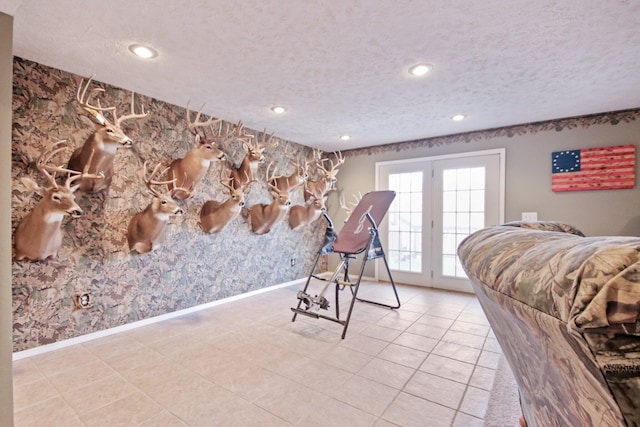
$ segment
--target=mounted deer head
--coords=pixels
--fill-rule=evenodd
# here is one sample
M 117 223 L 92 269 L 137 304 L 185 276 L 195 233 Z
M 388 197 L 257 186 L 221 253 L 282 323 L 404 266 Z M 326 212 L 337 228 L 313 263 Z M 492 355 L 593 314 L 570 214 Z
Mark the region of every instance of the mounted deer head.
M 305 201 L 309 201 L 316 194 L 322 194 L 326 195 L 329 191 L 335 190 L 335 184 L 337 181 L 337 173 L 339 172 L 338 168 L 343 164 L 345 160 L 343 155 L 339 152 L 335 153 L 336 160 L 335 165 L 333 160 L 329 160 L 332 167 L 328 170 L 323 166 L 323 162 L 318 162 L 318 171 L 321 173 L 321 177 L 316 181 L 307 181 L 304 192 L 304 197 Z
M 220 120 L 216 120 L 212 117 L 205 121 L 199 121 L 203 105 L 196 115 L 195 120 L 191 122 L 191 114 L 187 103 L 186 116 L 189 131 L 194 135 L 195 146 L 188 152 L 184 158 L 174 160 L 169 166 L 168 179 L 176 182 L 169 184 L 172 197 L 178 200 L 183 200 L 191 196 L 196 187 L 204 177 L 212 161 L 221 161 L 226 159 L 226 154 L 215 144 L 220 144 L 224 147 L 235 136 L 235 130 L 226 129 L 223 133 L 224 123 Z M 207 126 L 212 130 L 213 136 L 207 138 L 205 131 Z M 214 130 L 214 125 L 219 125 L 218 130 Z M 203 129 L 201 134 L 199 129 Z
M 34 261 L 55 258 L 62 242 L 61 221 L 66 214 L 77 218 L 84 213 L 75 201 L 74 192 L 78 189 L 78 185 L 70 186 L 73 182 L 83 177 L 101 179 L 103 175 L 94 175 L 72 170 L 58 166 L 47 165 L 51 158 L 67 147 L 61 146 L 66 140 L 57 141 L 50 149 L 44 151 L 37 160 L 37 167 L 44 175 L 50 184 L 49 188 L 42 188 L 34 181 L 26 177 L 21 179 L 28 189 L 39 194 L 42 198 L 17 227 L 15 237 L 15 256 L 17 261 L 25 259 Z M 56 183 L 55 176 L 57 172 L 68 173 L 64 186 L 60 186 Z
M 269 176 L 269 168 L 267 168 L 266 177 L 266 181 L 270 187 L 273 200 L 271 204 L 258 204 L 254 205 L 249 208 L 249 220 L 251 228 L 254 233 L 259 235 L 268 233 L 273 227 L 285 217 L 291 204 L 288 191 L 284 191 L 271 183 L 275 177 L 275 168 L 273 176 Z
M 298 230 L 316 221 L 326 210 L 326 197 L 322 196 L 317 198 L 313 195 L 307 205 L 295 205 L 290 207 L 289 214 L 289 224 L 292 230 Z
M 308 179 L 308 167 L 314 160 L 309 160 L 301 163 L 299 159 L 294 159 L 285 153 L 285 157 L 287 157 L 294 168 L 293 173 L 287 176 L 281 176 L 276 178 L 272 183 L 283 191 L 287 191 L 290 193 L 297 188 L 304 185 Z
M 238 133 L 238 139 L 242 140 L 245 155 L 240 165 L 232 168 L 230 176 L 232 185 L 236 188 L 242 187 L 255 180 L 259 163 L 264 162 L 265 158 L 262 152 L 267 148 L 278 146 L 278 142 L 272 142 L 274 133 L 267 135 L 265 130 L 262 134 L 262 138 L 254 143 L 252 143 L 253 136 L 244 133 L 242 128 Z
M 153 188 L 153 186 L 163 186 L 173 181 L 158 181 L 154 180 L 161 165 L 157 164 L 150 176 L 147 177 L 147 163 L 145 162 L 143 166 L 143 174 L 145 183 L 150 193 L 154 196 L 152 202 L 146 207 L 144 211 L 136 214 L 131 220 L 128 229 L 127 238 L 130 250 L 134 250 L 140 253 L 146 253 L 157 248 L 164 241 L 164 237 L 166 225 L 170 217 L 183 214 L 184 212 L 176 202 L 171 198 L 169 194 L 162 193 Z M 167 172 L 166 168 L 161 175 Z
M 115 107 L 101 107 L 99 101 L 97 106 L 90 103 L 95 95 L 105 91 L 101 88 L 93 88 L 87 93 L 92 81 L 93 75 L 84 86 L 84 78 L 80 83 L 76 96 L 77 101 L 96 123 L 97 128 L 82 145 L 73 152 L 67 166 L 73 170 L 86 170 L 91 174 L 103 174 L 104 178 L 99 179 L 84 177 L 79 180 L 79 190 L 86 192 L 98 192 L 109 189 L 113 175 L 113 162 L 117 149 L 123 147 L 131 147 L 133 142 L 124 132 L 121 127 L 122 123 L 127 120 L 143 118 L 148 114 L 143 111 L 137 115 L 134 108 L 134 92 L 131 96 L 131 113 L 122 117 L 117 116 Z M 113 116 L 113 124 L 102 113 L 106 111 L 111 111 Z
M 208 201 L 203 204 L 200 214 L 201 226 L 204 232 L 211 234 L 218 233 L 240 213 L 245 204 L 245 193 L 242 188 L 235 189 L 230 183 L 231 178 L 223 179 L 224 170 L 220 177 L 220 183 L 229 191 L 229 196 L 226 201 L 220 202 L 213 200 Z M 250 186 L 245 186 L 246 190 Z

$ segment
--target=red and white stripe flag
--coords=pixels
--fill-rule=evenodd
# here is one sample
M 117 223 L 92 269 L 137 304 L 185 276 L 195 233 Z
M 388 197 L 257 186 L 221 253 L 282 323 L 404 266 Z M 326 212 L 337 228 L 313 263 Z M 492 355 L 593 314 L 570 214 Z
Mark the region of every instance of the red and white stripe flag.
M 635 188 L 635 145 L 625 145 L 623 146 L 613 146 L 589 149 L 560 151 L 552 153 L 552 192 L 568 191 L 616 189 Z

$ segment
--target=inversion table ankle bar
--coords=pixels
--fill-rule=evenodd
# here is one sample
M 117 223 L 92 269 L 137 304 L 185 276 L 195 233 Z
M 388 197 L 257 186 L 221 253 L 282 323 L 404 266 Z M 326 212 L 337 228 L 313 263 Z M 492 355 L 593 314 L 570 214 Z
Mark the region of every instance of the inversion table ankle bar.
M 323 244 L 318 253 L 303 290 L 298 292 L 297 297 L 299 301 L 296 308 L 290 308 L 294 313 L 292 322 L 296 320 L 298 314 L 316 318 L 326 319 L 343 325 L 342 339 L 345 338 L 355 301 L 373 304 L 391 309 L 396 309 L 400 307 L 400 302 L 395 284 L 390 271 L 385 254 L 380 241 L 377 225 L 384 217 L 395 197 L 395 191 L 374 191 L 364 195 L 350 216 L 339 234 L 335 232 L 333 223 L 327 214 L 323 214 L 328 223 Z M 357 294 L 367 261 L 382 257 L 396 301 L 396 305 L 392 305 L 358 298 Z M 317 276 L 314 273 L 321 256 L 337 252 L 341 261 L 329 279 Z M 351 290 L 352 297 L 346 318 L 340 320 L 339 293 L 347 287 Z M 335 284 L 335 301 L 336 317 L 318 313 L 320 309 L 328 310 L 329 302 L 324 296 L 331 284 Z M 349 275 L 349 261 L 357 258 L 358 254 L 363 254 L 360 271 L 355 283 L 351 281 Z M 313 278 L 325 283 L 318 295 L 312 296 L 307 293 L 308 288 Z

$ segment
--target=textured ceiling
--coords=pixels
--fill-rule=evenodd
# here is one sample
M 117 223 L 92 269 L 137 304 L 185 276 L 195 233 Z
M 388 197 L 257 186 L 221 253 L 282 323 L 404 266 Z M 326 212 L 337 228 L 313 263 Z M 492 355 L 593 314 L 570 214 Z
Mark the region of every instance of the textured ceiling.
M 206 104 L 205 113 L 231 121 L 243 120 L 247 127 L 276 133 L 278 137 L 327 150 L 355 148 L 559 118 L 640 107 L 640 0 L 387 0 L 180 0 L 166 1 L 0 0 L 0 11 L 14 16 L 14 55 L 83 76 L 96 75 L 95 79 L 181 106 Z M 143 61 L 130 55 L 126 47 L 133 42 L 151 43 L 160 53 L 157 59 Z M 406 70 L 418 61 L 433 64 L 433 72 L 422 78 L 411 77 Z M 277 116 L 268 109 L 275 104 L 288 107 L 288 113 Z M 458 112 L 469 116 L 460 123 L 449 118 Z M 347 143 L 338 139 L 343 133 L 353 136 Z

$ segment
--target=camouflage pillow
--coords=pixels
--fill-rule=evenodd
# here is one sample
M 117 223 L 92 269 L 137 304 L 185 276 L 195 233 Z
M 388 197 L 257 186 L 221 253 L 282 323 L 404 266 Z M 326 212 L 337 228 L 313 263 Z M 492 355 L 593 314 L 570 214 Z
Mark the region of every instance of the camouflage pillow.
M 529 229 L 549 231 L 563 232 L 585 237 L 585 236 L 580 230 L 575 227 L 571 225 L 558 222 L 554 221 L 512 221 L 507 223 L 503 224 L 503 226 L 508 226 L 524 228 Z

